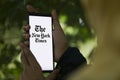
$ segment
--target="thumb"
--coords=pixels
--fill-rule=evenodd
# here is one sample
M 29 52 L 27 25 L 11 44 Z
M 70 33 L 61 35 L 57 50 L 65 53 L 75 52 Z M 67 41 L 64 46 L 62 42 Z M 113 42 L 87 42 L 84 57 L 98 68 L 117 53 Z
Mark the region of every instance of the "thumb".
M 53 20 L 54 28 L 53 37 L 55 37 L 59 35 L 60 37 L 61 35 L 64 36 L 65 35 L 61 26 L 59 22 L 59 21 L 56 10 L 53 10 L 52 13 Z
M 60 26 L 59 20 L 57 15 L 56 10 L 53 10 L 51 14 L 52 14 L 53 20 L 53 21 L 55 28 L 57 27 L 61 27 Z
M 55 80 L 55 78 L 59 75 L 60 69 L 56 69 L 45 79 L 48 80 Z

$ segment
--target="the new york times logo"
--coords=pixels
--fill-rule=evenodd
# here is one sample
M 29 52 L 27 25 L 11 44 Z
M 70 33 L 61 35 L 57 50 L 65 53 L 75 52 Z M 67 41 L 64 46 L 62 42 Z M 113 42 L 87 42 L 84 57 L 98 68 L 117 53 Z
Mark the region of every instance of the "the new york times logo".
M 35 38 L 35 42 L 39 43 L 37 42 L 46 43 L 47 42 L 46 38 L 50 38 L 50 36 L 48 32 L 46 35 L 45 31 L 46 33 L 46 28 L 45 27 L 41 27 L 41 25 L 35 25 L 35 33 L 32 33 L 32 38 Z

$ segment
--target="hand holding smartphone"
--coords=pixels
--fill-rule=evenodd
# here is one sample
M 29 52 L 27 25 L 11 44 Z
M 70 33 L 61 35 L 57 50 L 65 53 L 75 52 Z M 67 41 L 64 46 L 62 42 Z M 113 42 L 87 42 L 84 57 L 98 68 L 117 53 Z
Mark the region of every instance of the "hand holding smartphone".
M 32 14 L 31 14 L 29 14 L 29 21 L 28 21 L 30 26 L 31 26 L 29 33 L 30 35 L 29 43 L 31 52 L 32 52 L 38 63 L 38 65 L 39 63 L 43 71 L 52 71 L 54 69 L 53 56 L 53 44 L 52 29 L 52 17 L 49 15 Z

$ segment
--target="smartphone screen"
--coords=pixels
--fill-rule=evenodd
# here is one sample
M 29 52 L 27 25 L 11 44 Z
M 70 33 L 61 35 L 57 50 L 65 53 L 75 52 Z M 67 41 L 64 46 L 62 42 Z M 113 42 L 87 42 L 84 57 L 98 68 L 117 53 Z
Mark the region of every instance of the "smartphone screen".
M 40 65 L 43 71 L 52 71 L 54 69 L 53 56 L 53 44 L 52 29 L 52 17 L 47 15 L 47 16 L 42 15 L 38 15 L 31 14 L 30 13 L 29 18 L 30 31 L 29 32 L 30 36 L 29 43 L 30 49 L 37 61 Z

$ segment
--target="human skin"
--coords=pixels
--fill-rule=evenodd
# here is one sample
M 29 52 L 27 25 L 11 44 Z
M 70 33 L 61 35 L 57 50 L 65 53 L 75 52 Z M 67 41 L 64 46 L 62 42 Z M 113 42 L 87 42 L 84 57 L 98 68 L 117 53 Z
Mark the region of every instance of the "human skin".
M 28 32 L 30 28 L 30 26 L 28 25 L 24 26 L 23 28 L 25 32 L 24 37 L 27 40 L 24 42 L 20 43 L 20 44 L 22 51 L 21 57 L 21 61 L 23 65 L 23 71 L 21 75 L 20 80 L 53 80 L 57 77 L 55 76 L 58 76 L 59 72 L 60 69 L 55 69 L 48 77 L 44 77 L 43 74 L 42 69 L 41 71 L 41 67 L 37 62 L 31 51 L 30 51 L 28 47 L 29 45 L 29 44 L 28 40 L 30 36 Z M 51 14 L 52 14 L 54 27 L 55 27 L 53 33 L 54 45 L 54 49 L 55 61 L 58 62 L 60 58 L 64 53 L 68 47 L 68 45 L 67 40 L 59 22 L 56 11 L 54 9 Z M 27 5 L 26 7 L 28 12 L 31 13 L 38 13 L 38 11 L 33 7 L 31 5 Z

